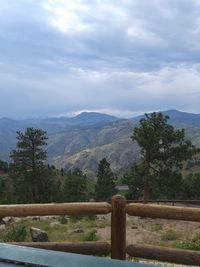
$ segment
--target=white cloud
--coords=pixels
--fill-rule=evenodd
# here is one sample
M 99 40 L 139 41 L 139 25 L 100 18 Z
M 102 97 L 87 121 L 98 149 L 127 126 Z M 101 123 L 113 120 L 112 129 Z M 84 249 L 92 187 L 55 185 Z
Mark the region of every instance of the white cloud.
M 81 1 L 67 0 L 69 1 L 57 0 L 48 0 L 43 3 L 44 8 L 48 11 L 51 15 L 49 19 L 50 23 L 59 30 L 64 33 L 74 30 L 77 31 L 83 31 L 87 29 L 88 25 L 84 24 L 81 20 L 81 18 L 80 14 L 86 13 L 90 10 L 89 5 L 84 5 Z

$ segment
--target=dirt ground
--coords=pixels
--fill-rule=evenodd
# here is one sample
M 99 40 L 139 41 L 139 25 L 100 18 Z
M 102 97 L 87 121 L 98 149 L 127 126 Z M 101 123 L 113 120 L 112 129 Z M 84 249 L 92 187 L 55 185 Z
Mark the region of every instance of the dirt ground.
M 171 239 L 176 240 L 182 240 L 191 239 L 195 237 L 196 235 L 200 234 L 200 223 L 196 222 L 180 221 L 172 220 L 158 219 L 154 219 L 134 217 L 128 217 L 127 222 L 126 234 L 127 244 L 134 244 L 138 243 L 158 245 L 163 245 L 170 246 L 171 242 Z M 97 233 L 101 238 L 101 240 L 108 241 L 110 240 L 110 227 L 106 226 L 108 227 L 103 228 L 99 228 Z M 165 233 L 170 231 L 175 232 L 176 236 L 169 238 L 169 240 L 164 240 L 163 242 L 163 237 Z

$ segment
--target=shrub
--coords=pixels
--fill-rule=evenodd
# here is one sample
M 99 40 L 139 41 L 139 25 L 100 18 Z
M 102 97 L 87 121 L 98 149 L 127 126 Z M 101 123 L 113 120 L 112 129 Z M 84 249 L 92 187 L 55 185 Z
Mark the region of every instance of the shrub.
M 133 222 L 131 226 L 131 229 L 138 229 L 138 226 L 136 222 Z
M 77 216 L 79 215 L 75 216 L 70 216 L 72 215 L 69 216 L 70 222 L 74 223 L 78 222 L 83 219 L 83 216 L 81 215 Z
M 94 221 L 98 219 L 99 218 L 95 215 L 86 215 L 88 216 L 84 216 L 85 220 L 92 221 Z
M 67 224 L 68 223 L 68 219 L 67 216 L 62 215 L 62 216 L 59 217 L 59 220 L 60 224 Z
M 178 233 L 171 229 L 169 230 L 164 233 L 163 233 L 161 237 L 162 241 L 171 241 L 175 240 L 179 237 Z
M 177 241 L 179 242 L 174 243 L 174 246 L 178 248 L 185 249 L 196 250 L 200 250 L 200 234 L 199 234 L 196 236 L 191 240 Z
M 20 224 L 19 224 L 15 226 L 13 226 L 7 231 L 3 237 L 3 241 L 6 242 L 21 242 L 25 241 L 26 237 L 27 237 L 27 233 L 26 228 L 24 225 Z
M 156 232 L 157 231 L 161 231 L 163 228 L 162 224 L 153 224 L 151 227 L 151 231 Z
M 95 241 L 99 240 L 99 236 L 95 233 L 98 231 L 94 230 L 92 230 L 88 232 L 83 234 L 82 238 L 81 236 L 81 241 Z

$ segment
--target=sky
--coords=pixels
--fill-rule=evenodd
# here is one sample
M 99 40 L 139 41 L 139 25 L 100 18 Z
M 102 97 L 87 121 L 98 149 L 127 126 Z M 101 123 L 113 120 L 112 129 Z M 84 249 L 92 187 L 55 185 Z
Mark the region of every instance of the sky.
M 121 117 L 130 117 L 147 112 L 171 109 L 200 113 L 200 0 L 77 0 L 0 0 L 0 117 L 23 118 L 31 117 L 70 116 L 77 114 L 83 111 L 97 111 Z

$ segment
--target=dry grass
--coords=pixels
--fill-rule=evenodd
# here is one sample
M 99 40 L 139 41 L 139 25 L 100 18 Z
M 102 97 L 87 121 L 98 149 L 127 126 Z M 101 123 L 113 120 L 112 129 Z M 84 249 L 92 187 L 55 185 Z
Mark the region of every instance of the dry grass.
M 127 217 L 127 244 L 134 244 L 138 243 L 174 247 L 181 247 L 181 244 L 187 244 L 187 242 L 192 242 L 196 237 L 200 236 L 200 223 L 168 220 L 160 219 L 150 219 L 146 218 L 142 219 L 137 217 Z M 54 217 L 56 218 L 50 218 L 38 220 L 33 220 L 30 218 L 23 219 L 16 224 L 23 224 L 26 228 L 28 234 L 25 241 L 31 241 L 31 239 L 29 231 L 30 227 L 34 227 L 39 228 L 47 232 L 49 237 L 50 241 L 71 242 L 99 240 L 102 241 L 110 241 L 110 219 L 94 219 L 92 220 L 86 217 L 82 219 L 73 220 L 69 218 Z M 2 239 L 9 230 L 15 224 L 7 225 L 6 230 L 0 231 L 0 239 Z M 75 228 L 83 230 L 83 233 L 74 233 Z

